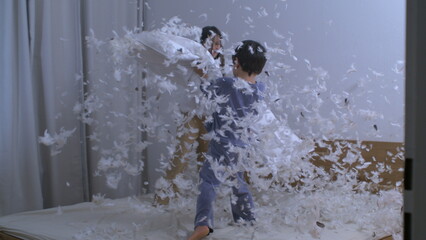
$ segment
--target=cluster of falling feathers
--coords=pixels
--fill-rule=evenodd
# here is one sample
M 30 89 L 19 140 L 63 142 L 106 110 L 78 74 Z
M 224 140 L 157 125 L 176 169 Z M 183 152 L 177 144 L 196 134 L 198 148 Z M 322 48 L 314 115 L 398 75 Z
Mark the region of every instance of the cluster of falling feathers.
M 322 227 L 335 228 L 344 223 L 355 223 L 363 230 L 381 229 L 399 239 L 401 232 L 401 216 L 402 196 L 398 190 L 381 191 L 371 195 L 371 189 L 382 181 L 381 174 L 393 171 L 389 166 L 396 160 L 402 159 L 403 148 L 389 154 L 386 161 L 373 162 L 363 158 L 361 151 L 372 147 L 359 141 L 342 141 L 332 146 L 329 141 L 342 138 L 344 133 L 355 130 L 357 118 L 372 120 L 384 117 L 374 110 L 353 108 L 350 93 L 331 94 L 330 99 L 336 105 L 330 116 L 323 117 L 320 110 L 325 101 L 321 97 L 327 90 L 328 72 L 321 67 L 315 67 L 306 59 L 306 67 L 312 74 L 308 84 L 283 91 L 285 82 L 280 80 L 295 69 L 287 64 L 276 60 L 285 55 L 292 55 L 293 45 L 288 40 L 283 48 L 265 46 L 269 53 L 265 73 L 258 76 L 258 80 L 265 83 L 264 101 L 258 103 L 256 107 L 258 114 L 239 120 L 242 138 L 251 144 L 248 148 L 231 148 L 230 151 L 238 151 L 240 156 L 247 156 L 239 160 L 237 165 L 225 169 L 221 165 L 213 164 L 214 169 L 224 172 L 246 171 L 257 206 L 258 226 L 266 229 L 284 224 L 319 238 Z M 76 104 L 74 110 L 84 124 L 91 126 L 92 151 L 99 151 L 98 174 L 105 176 L 110 187 L 116 188 L 123 174 L 140 175 L 144 167 L 144 159 L 132 161 L 136 156 L 144 158 L 143 152 L 151 145 L 160 143 L 162 153 L 156 161 L 160 161 L 161 167 L 157 170 L 162 172 L 171 167 L 171 160 L 179 144 L 177 137 L 188 131 L 198 131 L 180 127 L 193 116 L 210 116 L 217 103 L 226 99 L 212 98 L 202 91 L 213 79 L 222 75 L 232 76 L 229 64 L 222 69 L 198 41 L 201 32 L 200 28 L 187 25 L 175 17 L 166 22 L 161 28 L 148 32 L 133 30 L 106 40 L 98 40 L 94 33 L 87 37 L 88 45 L 100 55 L 98 61 L 104 61 L 112 66 L 109 73 L 91 81 L 91 88 L 84 101 Z M 181 189 L 179 193 L 172 192 L 171 183 L 160 177 L 155 184 L 157 189 L 163 189 L 164 196 L 180 196 L 167 207 L 181 210 L 182 206 L 190 207 L 196 197 L 198 180 L 196 154 L 190 151 L 185 157 L 191 159 L 185 172 L 177 176 L 173 183 Z M 306 127 L 304 132 L 291 129 L 288 124 L 289 114 Z M 361 181 L 358 176 L 362 170 L 377 163 L 374 171 L 366 175 L 366 181 Z M 228 63 L 230 58 L 237 43 L 222 50 Z M 208 74 L 208 80 L 195 76 L 193 68 L 199 68 Z M 224 187 L 218 197 L 231 195 L 227 186 L 234 183 L 225 181 Z M 106 138 L 112 143 L 106 148 L 98 144 Z M 42 141 L 54 144 L 53 138 L 46 134 Z M 304 97 L 305 103 L 293 102 L 296 95 Z M 328 163 L 328 169 L 315 163 L 312 159 Z M 320 155 L 314 151 L 317 147 L 327 149 Z M 246 88 L 243 82 L 237 81 L 237 88 Z M 215 137 L 207 133 L 204 138 L 213 141 Z M 197 103 L 189 109 L 185 102 Z M 347 74 L 357 70 L 352 65 Z M 100 113 L 104 118 L 93 117 Z M 286 38 L 275 32 L 276 37 Z M 374 124 L 374 131 L 381 130 Z M 226 206 L 218 203 L 218 209 Z M 250 128 L 250 137 L 246 134 Z M 121 99 L 121 106 L 116 100 Z M 395 188 L 400 187 L 400 181 Z

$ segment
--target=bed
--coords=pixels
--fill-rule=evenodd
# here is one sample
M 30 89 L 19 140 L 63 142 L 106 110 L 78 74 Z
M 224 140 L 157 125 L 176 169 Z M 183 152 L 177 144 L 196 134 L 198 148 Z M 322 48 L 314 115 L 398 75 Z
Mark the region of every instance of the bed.
M 114 200 L 104 199 L 67 206 L 21 213 L 0 217 L 0 240 L 14 240 L 18 239 L 31 240 L 71 239 L 75 240 L 88 239 L 94 240 L 99 239 L 157 239 L 166 240 L 185 239 L 187 235 L 192 229 L 193 209 L 181 208 L 176 208 L 172 211 L 166 208 L 157 208 L 152 206 L 152 195 L 146 195 L 140 198 L 127 198 Z M 353 224 L 345 224 L 338 228 L 322 228 L 318 238 L 308 234 L 304 234 L 289 226 L 283 226 L 273 231 L 265 231 L 254 226 L 234 226 L 225 224 L 219 227 L 207 239 L 213 240 L 240 239 L 285 239 L 291 239 L 364 240 L 392 240 L 391 236 L 381 233 L 379 229 L 373 233 L 360 230 Z

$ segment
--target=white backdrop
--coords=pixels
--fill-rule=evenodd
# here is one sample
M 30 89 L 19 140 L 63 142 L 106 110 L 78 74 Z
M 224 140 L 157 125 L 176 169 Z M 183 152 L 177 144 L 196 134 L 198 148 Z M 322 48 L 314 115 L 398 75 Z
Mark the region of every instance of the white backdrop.
M 95 130 L 87 127 L 79 121 L 73 107 L 80 102 L 91 89 L 91 80 L 99 78 L 99 72 L 109 68 L 106 66 L 96 66 L 98 60 L 96 51 L 85 47 L 85 38 L 92 30 L 103 40 L 113 37 L 113 30 L 120 34 L 124 28 L 132 29 L 137 26 L 138 12 L 137 1 L 94 0 L 88 1 L 49 0 L 37 1 L 15 0 L 0 1 L 1 20 L 0 25 L 1 36 L 0 41 L 0 94 L 1 98 L 0 111 L 0 215 L 23 211 L 71 204 L 89 200 L 92 194 L 106 194 L 109 198 L 139 193 L 140 175 L 134 179 L 124 179 L 122 188 L 112 191 L 107 187 L 104 178 L 95 176 L 96 166 L 99 158 L 91 147 L 95 146 L 86 138 Z M 44 136 L 51 141 L 49 147 L 39 143 L 39 136 Z M 99 149 L 108 148 L 112 141 L 102 140 Z M 100 115 L 93 118 L 103 120 L 102 111 Z M 115 104 L 120 105 L 122 100 L 117 99 Z
M 1 8 L 7 18 L 2 21 L 1 30 L 7 36 L 1 44 L 2 58 L 2 85 L 1 89 L 3 98 L 1 106 L 1 162 L 0 215 L 21 211 L 80 202 L 83 200 L 82 166 L 81 162 L 79 122 L 69 110 L 69 102 L 79 100 L 79 85 L 75 78 L 75 73 L 82 70 L 79 9 L 79 2 L 53 1 L 44 1 L 37 4 L 33 1 L 1 1 Z M 74 136 L 68 139 L 69 147 L 65 147 L 61 155 L 51 155 L 49 150 L 40 146 L 37 139 L 45 130 L 52 132 L 60 131 L 60 128 L 76 130 Z
M 0 78 L 1 99 L 0 110 L 1 117 L 0 152 L 1 159 L 0 178 L 0 215 L 26 210 L 39 208 L 43 207 L 42 187 L 40 175 L 41 171 L 39 150 L 37 142 L 38 128 L 35 114 L 36 110 L 34 84 L 32 80 L 31 72 L 29 31 L 28 18 L 27 12 L 29 7 L 25 1 L 2 1 L 0 6 L 1 26 L 2 37 L 0 39 L 1 43 Z

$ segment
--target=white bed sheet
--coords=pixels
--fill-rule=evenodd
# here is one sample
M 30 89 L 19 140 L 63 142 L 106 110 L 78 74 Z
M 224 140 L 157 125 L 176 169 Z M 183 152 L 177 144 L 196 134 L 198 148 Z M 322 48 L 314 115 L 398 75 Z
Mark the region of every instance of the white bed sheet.
M 145 239 L 168 240 L 184 239 L 193 230 L 193 223 L 194 209 L 182 209 L 170 211 L 152 206 L 152 195 L 147 195 L 140 199 L 132 198 L 113 200 L 106 199 L 101 201 L 81 203 L 69 206 L 21 213 L 0 217 L 0 231 L 23 239 L 34 240 L 71 239 L 75 240 L 86 239 L 94 240 L 101 239 Z M 379 239 L 384 236 L 373 236 L 369 233 L 358 231 L 354 225 L 347 224 L 338 229 L 321 229 L 320 237 L 316 238 L 308 234 L 303 234 L 288 226 L 276 226 L 273 231 L 266 232 L 255 226 L 246 227 L 228 225 L 215 229 L 214 233 L 205 239 L 210 240 L 259 239 L 277 240 L 288 239 L 353 240 Z

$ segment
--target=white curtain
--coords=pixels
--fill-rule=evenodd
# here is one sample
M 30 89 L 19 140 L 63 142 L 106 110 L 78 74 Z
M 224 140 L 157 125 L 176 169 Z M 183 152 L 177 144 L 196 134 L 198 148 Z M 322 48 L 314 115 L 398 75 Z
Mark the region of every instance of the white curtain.
M 92 194 L 101 193 L 113 198 L 139 193 L 141 176 L 124 179 L 128 187 L 110 190 L 102 178 L 94 177 L 99 156 L 93 152 L 88 137 L 92 130 L 80 122 L 72 108 L 82 100 L 90 87 L 91 80 L 100 76 L 93 75 L 91 67 L 108 68 L 101 63 L 97 64 L 97 54 L 85 46 L 85 37 L 92 29 L 104 39 L 113 37 L 113 30 L 120 32 L 125 28 L 132 29 L 137 25 L 138 7 L 141 1 L 91 0 L 87 1 L 81 0 L 72 1 L 66 0 L 1 0 L 0 8 L 0 90 L 0 216 L 17 212 L 71 204 L 89 200 Z M 39 142 L 40 135 L 52 140 L 47 146 Z M 106 140 L 101 142 L 106 146 L 110 143 Z M 94 117 L 102 121 L 102 115 Z
M 1 47 L 0 62 L 0 95 L 1 99 L 0 110 L 1 119 L 0 127 L 1 131 L 0 136 L 1 143 L 0 148 L 1 159 L 0 168 L 0 215 L 32 209 L 37 209 L 43 206 L 40 150 L 37 141 L 39 131 L 38 126 L 35 84 L 33 80 L 31 70 L 30 31 L 28 11 L 29 6 L 27 1 L 11 1 L 1 1 L 0 6 L 1 28 L 2 36 L 0 40 Z

